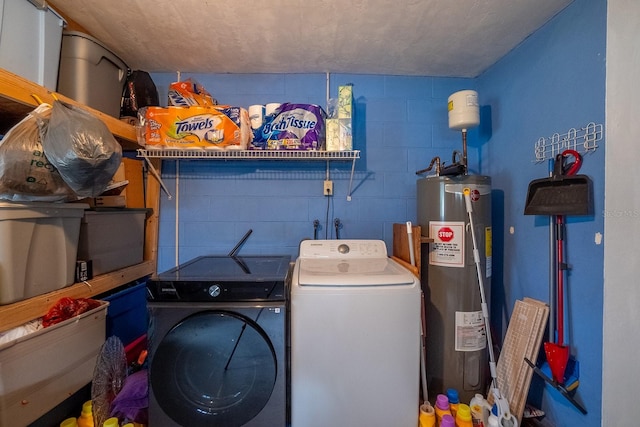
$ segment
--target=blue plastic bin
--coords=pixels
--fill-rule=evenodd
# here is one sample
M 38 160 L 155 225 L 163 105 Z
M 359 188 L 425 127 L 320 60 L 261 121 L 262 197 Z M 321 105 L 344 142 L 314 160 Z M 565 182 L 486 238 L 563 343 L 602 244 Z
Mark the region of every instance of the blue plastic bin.
M 106 333 L 107 337 L 114 335 L 120 338 L 124 346 L 128 345 L 141 336 L 147 333 L 148 319 L 146 304 L 146 281 L 126 288 L 110 295 L 100 298 L 110 302 L 107 312 L 106 325 Z

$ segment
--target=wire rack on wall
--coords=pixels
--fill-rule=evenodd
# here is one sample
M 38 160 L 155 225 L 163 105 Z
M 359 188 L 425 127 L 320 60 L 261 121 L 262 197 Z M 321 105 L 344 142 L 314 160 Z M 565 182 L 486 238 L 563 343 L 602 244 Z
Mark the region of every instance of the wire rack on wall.
M 587 154 L 595 151 L 598 147 L 598 142 L 601 141 L 603 134 L 603 125 L 592 122 L 579 129 L 572 128 L 563 134 L 555 133 L 549 137 L 542 137 L 535 143 L 534 152 L 535 157 L 534 162 L 537 163 L 552 159 L 557 155 L 568 149 L 574 150 L 581 154 Z
M 196 149 L 192 150 L 186 149 L 162 149 L 158 150 L 150 149 L 138 149 L 138 157 L 150 158 L 173 159 L 211 159 L 234 160 L 354 160 L 360 158 L 360 151 L 356 150 L 352 151 L 326 151 L 268 150 L 214 150 Z

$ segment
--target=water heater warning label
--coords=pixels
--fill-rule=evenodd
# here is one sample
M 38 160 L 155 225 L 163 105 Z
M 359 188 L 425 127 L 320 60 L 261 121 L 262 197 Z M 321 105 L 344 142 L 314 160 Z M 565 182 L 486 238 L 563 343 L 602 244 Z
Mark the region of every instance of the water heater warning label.
M 477 351 L 486 348 L 486 340 L 485 329 L 482 311 L 478 311 L 474 312 L 455 312 L 455 351 Z
M 433 265 L 464 268 L 465 264 L 464 255 L 465 255 L 464 246 L 464 232 L 465 222 L 449 222 L 431 221 L 429 224 L 429 235 L 434 241 L 430 246 L 429 264 Z

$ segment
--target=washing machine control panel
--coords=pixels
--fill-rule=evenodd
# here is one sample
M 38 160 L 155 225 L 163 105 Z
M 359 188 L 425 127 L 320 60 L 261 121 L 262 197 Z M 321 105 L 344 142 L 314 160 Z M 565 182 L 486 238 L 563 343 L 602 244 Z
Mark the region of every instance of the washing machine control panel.
M 380 240 L 306 240 L 301 243 L 300 250 L 300 258 L 313 258 L 317 259 L 328 258 L 387 258 L 387 250 L 385 242 Z

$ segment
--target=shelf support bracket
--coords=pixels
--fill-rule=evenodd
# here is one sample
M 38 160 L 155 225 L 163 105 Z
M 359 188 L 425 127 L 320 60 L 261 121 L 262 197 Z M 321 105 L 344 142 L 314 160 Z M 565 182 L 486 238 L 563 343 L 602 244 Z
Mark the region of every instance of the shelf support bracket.
M 351 201 L 352 199 L 351 194 L 352 196 L 352 187 L 354 174 L 355 170 L 356 158 L 355 156 L 352 160 L 352 164 L 350 178 L 347 196 L 347 201 Z
M 172 200 L 173 197 L 166 186 L 157 170 L 152 163 L 146 154 L 142 153 L 139 152 L 138 154 L 145 159 L 150 171 L 155 178 L 156 178 L 167 195 L 168 199 Z

